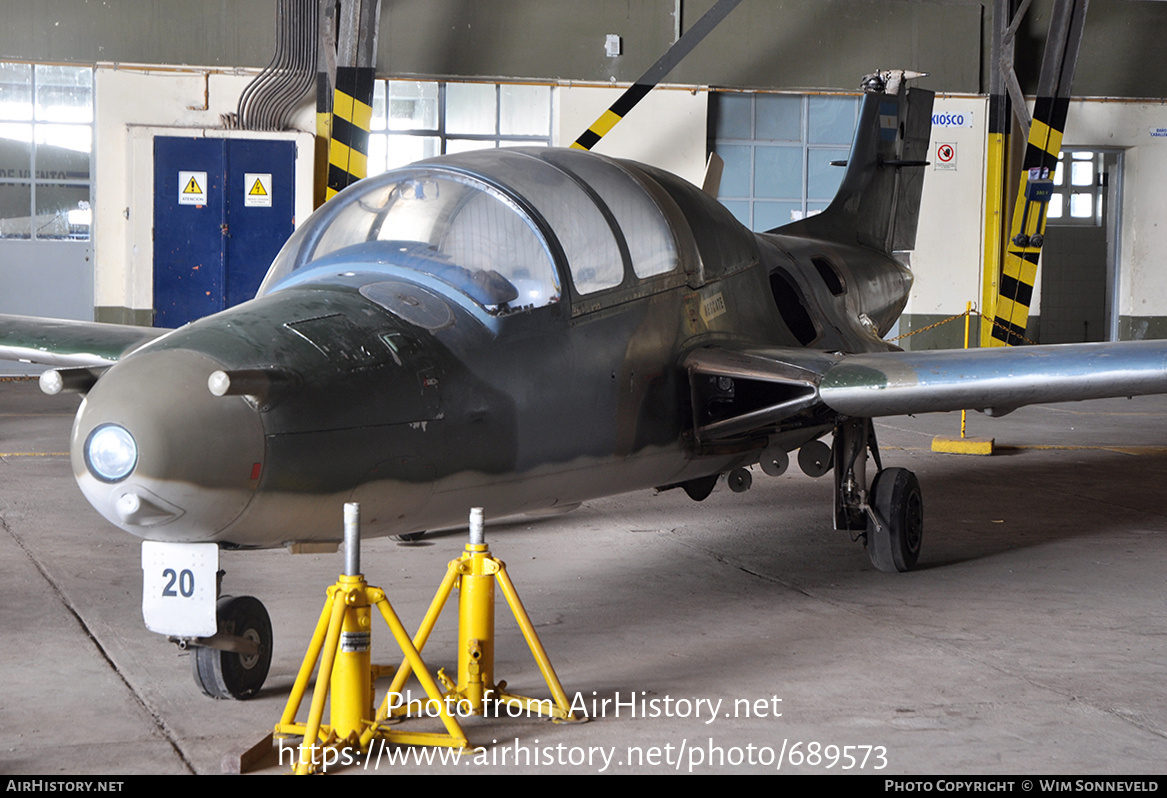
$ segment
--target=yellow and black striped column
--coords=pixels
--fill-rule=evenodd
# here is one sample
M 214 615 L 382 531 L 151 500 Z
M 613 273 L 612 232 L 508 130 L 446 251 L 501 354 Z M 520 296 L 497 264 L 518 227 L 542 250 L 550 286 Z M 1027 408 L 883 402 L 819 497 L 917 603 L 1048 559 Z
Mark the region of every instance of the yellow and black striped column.
M 1040 254 L 1040 245 L 1034 246 L 1030 242 L 1043 240 L 1046 220 L 1044 209 L 1026 213 L 1029 180 L 1048 178 L 1056 170 L 1069 104 L 1069 98 L 1039 97 L 1035 105 L 1011 227 L 1000 278 L 990 342 L 993 346 L 1016 345 L 1024 342 Z
M 1009 235 L 999 277 L 996 304 L 992 311 L 992 329 L 987 341 L 990 346 L 1016 345 L 1024 342 L 1047 216 L 1046 211 L 1050 188 L 1048 182 L 1057 166 L 1066 121 L 1073 78 L 1089 0 L 1058 0 L 1051 11 L 1049 33 L 1046 40 L 1038 88 Z M 1034 180 L 1045 181 L 1043 186 L 1031 185 Z
M 368 140 L 371 121 L 375 69 L 371 67 L 338 67 L 336 71 L 336 85 L 333 95 L 326 195 L 327 200 L 349 185 L 367 176 Z

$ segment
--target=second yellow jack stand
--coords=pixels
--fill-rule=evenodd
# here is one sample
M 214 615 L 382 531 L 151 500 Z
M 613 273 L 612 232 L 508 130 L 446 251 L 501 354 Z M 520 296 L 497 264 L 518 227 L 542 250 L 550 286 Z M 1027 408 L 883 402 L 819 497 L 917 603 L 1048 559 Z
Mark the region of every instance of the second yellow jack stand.
M 441 692 L 382 590 L 368 585 L 359 571 L 359 505 L 351 503 L 345 505 L 346 572 L 327 591 L 328 597 L 283 714 L 274 731 L 276 735 L 303 735 L 303 740 L 295 766 L 295 774 L 309 774 L 327 759 L 323 749 L 351 747 L 367 752 L 374 738 L 393 743 L 465 748 L 469 741 L 443 701 Z M 377 607 L 430 699 L 438 703 L 437 713 L 448 733 L 409 732 L 381 727 L 385 714 L 373 719 L 374 694 L 370 648 L 372 607 Z M 294 721 L 318 658 L 321 662 L 307 722 L 301 724 Z M 330 696 L 330 725 L 322 724 L 325 702 Z
M 448 707 L 456 706 L 459 714 L 498 714 L 501 707 L 510 707 L 524 714 L 538 714 L 569 721 L 575 720 L 564 691 L 502 561 L 492 557 L 484 540 L 482 507 L 471 509 L 470 540 L 460 558 L 450 562 L 447 572 L 414 639 L 414 644 L 418 652 L 424 647 L 453 589 L 459 589 L 459 635 L 458 680 L 455 684 L 439 669 L 438 677 L 449 692 L 443 699 Z M 505 692 L 506 681 L 494 683 L 494 586 L 497 581 L 549 688 L 554 700 L 529 698 Z M 411 672 L 411 664 L 408 660 L 401 665 L 378 713 L 378 718 L 408 713 L 409 706 L 391 707 L 389 697 L 398 696 Z

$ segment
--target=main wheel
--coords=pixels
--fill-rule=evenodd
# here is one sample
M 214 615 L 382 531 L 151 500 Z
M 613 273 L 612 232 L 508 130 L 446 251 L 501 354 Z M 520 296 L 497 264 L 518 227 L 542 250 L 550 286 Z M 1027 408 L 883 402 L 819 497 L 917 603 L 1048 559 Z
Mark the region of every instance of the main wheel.
M 220 633 L 242 637 L 258 644 L 259 652 L 251 656 L 202 646 L 193 649 L 192 672 L 196 682 L 205 694 L 216 699 L 247 699 L 256 694 L 263 685 L 270 668 L 273 635 L 269 616 L 261 601 L 249 596 L 237 597 L 225 596 L 218 600 L 216 607 L 218 629 Z
M 388 535 L 389 539 L 396 542 L 406 543 L 413 542 L 420 540 L 427 534 L 425 530 L 417 532 L 405 533 L 394 535 Z
M 869 517 L 867 528 L 867 550 L 872 563 L 877 569 L 887 572 L 912 570 L 917 562 L 921 547 L 923 527 L 923 514 L 922 495 L 915 473 L 903 468 L 888 468 L 879 472 L 873 481 L 871 492 L 871 504 L 883 523 L 877 526 Z

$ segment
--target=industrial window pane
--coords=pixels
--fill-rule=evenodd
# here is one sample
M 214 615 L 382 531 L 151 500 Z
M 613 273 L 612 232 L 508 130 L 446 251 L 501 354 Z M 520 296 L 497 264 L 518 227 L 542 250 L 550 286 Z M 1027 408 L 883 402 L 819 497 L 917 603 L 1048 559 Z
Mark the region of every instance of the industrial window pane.
M 753 96 L 748 94 L 721 93 L 716 95 L 716 103 L 714 135 L 718 139 L 725 138 L 748 139 L 752 138 L 752 120 Z
M 1075 218 L 1091 218 L 1094 214 L 1094 198 L 1092 193 L 1073 193 L 1070 198 L 1070 215 Z
M 1064 199 L 1063 195 L 1059 193 L 1054 193 L 1050 198 L 1047 211 L 1047 218 L 1052 219 L 1062 218 L 1064 212 Z
M 1059 154 L 1059 158 L 1052 177 L 1053 183 L 1056 186 L 1062 186 L 1064 181 L 1064 174 L 1061 154 Z
M 463 139 L 448 138 L 446 144 L 446 152 L 449 154 L 465 152 L 477 150 L 497 148 L 497 142 L 493 140 Z
M 387 170 L 387 159 L 388 137 L 377 133 L 371 133 L 368 139 L 367 170 L 367 176 L 374 176 Z
M 1094 181 L 1095 171 L 1093 160 L 1085 161 L 1075 160 L 1071 165 L 1071 184 L 1075 186 L 1087 186 L 1092 185 Z
M 92 146 L 92 128 L 87 125 L 59 125 L 41 124 L 36 126 L 36 170 L 38 179 L 88 181 L 90 176 L 90 157 Z
M 90 225 L 89 186 L 49 184 L 38 184 L 36 192 L 36 237 L 42 239 L 89 239 Z
M 492 134 L 496 133 L 496 100 L 497 90 L 494 84 L 449 83 L 446 88 L 446 129 L 447 133 Z
M 715 136 L 709 147 L 726 161 L 719 198 L 729 208 L 729 200 L 749 201 L 753 208 L 748 214 L 735 204 L 735 216 L 740 219 L 750 216 L 753 230 L 764 230 L 805 216 L 826 206 L 833 197 L 845 171 L 830 165 L 830 161 L 847 161 L 860 101 L 853 96 L 713 93 L 711 97 L 711 114 L 717 122 L 712 129 Z M 750 146 L 740 138 L 746 119 L 752 119 Z M 738 138 L 726 137 L 727 132 L 735 133 Z M 774 205 L 771 201 L 794 204 Z M 764 201 L 769 207 L 758 209 Z
M 0 123 L 0 178 L 31 179 L 31 154 L 32 124 Z
M 803 149 L 799 146 L 767 146 L 755 147 L 754 186 L 754 196 L 762 198 L 778 198 L 789 199 L 800 198 L 803 193 Z
M 550 131 L 550 90 L 549 86 L 529 85 L 501 85 L 499 93 L 500 112 L 499 117 L 499 132 L 504 135 L 523 135 L 546 136 Z
M 854 97 L 811 96 L 808 102 L 808 141 L 812 144 L 832 144 L 847 145 L 851 143 L 855 128 L 858 104 Z
M 30 64 L 0 63 L 0 120 L 28 121 L 32 119 L 32 87 L 31 82 L 32 72 Z
M 386 168 L 394 168 L 427 158 L 434 157 L 440 154 L 440 141 L 438 137 L 431 136 L 389 135 L 385 137 L 387 143 L 386 160 Z
M 843 168 L 831 165 L 831 161 L 842 161 L 847 159 L 849 153 L 848 149 L 809 149 L 808 154 L 808 176 L 807 195 L 808 199 L 829 200 L 834 197 L 845 171 Z
M 412 81 L 394 81 L 388 83 L 388 128 L 394 130 L 436 130 L 438 126 L 438 101 L 439 93 L 438 84 L 434 82 Z
M 760 94 L 756 96 L 756 120 L 754 137 L 761 140 L 766 140 L 800 142 L 802 137 L 802 100 L 801 96 Z
M 371 109 L 370 130 L 375 131 L 385 130 L 387 126 L 386 118 L 387 114 L 387 90 L 385 81 L 375 81 L 374 86 L 373 97 Z M 368 173 L 374 174 L 371 165 Z
M 26 184 L 0 184 L 0 238 L 15 238 L 26 239 L 31 237 L 31 186 Z
M 35 118 L 39 121 L 89 123 L 93 122 L 92 81 L 92 69 L 46 65 L 36 65 L 35 70 L 36 100 L 35 105 Z
M 802 202 L 790 202 L 756 201 L 754 205 L 754 230 L 769 230 L 784 225 L 801 218 L 802 212 Z
M 719 191 L 719 197 L 751 197 L 751 162 L 752 148 L 748 145 L 721 145 L 716 149 L 724 162 L 724 166 Z
M 748 228 L 753 229 L 750 213 L 752 202 L 745 200 L 721 200 L 721 204 L 730 211 L 739 222 Z

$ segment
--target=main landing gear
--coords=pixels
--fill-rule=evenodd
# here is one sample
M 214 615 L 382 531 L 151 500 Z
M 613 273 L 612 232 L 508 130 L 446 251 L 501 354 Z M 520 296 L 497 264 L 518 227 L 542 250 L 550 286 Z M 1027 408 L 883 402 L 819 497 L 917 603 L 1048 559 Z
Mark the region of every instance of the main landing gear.
M 832 455 L 835 471 L 834 517 L 836 529 L 860 531 L 872 563 L 878 570 L 903 572 L 914 569 L 920 553 L 923 528 L 923 502 L 918 480 L 913 472 L 902 468 L 883 469 L 870 419 L 847 419 L 835 427 Z M 877 469 L 871 488 L 867 490 L 866 463 L 869 450 Z

